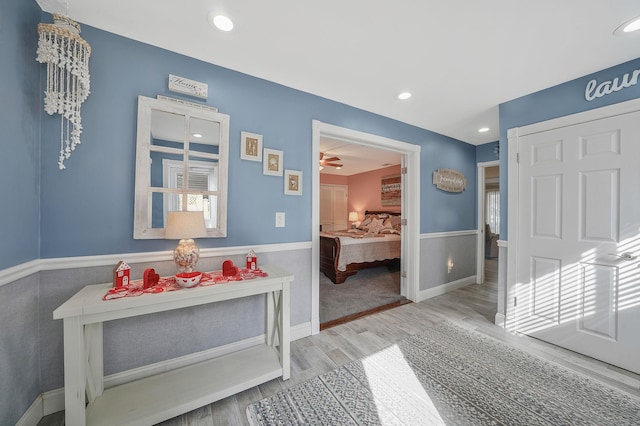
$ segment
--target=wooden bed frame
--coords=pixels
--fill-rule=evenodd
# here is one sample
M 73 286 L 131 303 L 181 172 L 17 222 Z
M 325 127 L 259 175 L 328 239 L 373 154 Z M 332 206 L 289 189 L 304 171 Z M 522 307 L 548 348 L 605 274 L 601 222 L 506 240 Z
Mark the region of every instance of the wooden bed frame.
M 400 262 L 398 258 L 394 259 L 388 259 L 372 262 L 354 263 L 348 264 L 345 271 L 338 270 L 338 261 L 341 248 L 340 238 L 320 235 L 320 271 L 324 273 L 334 284 L 343 284 L 348 277 L 356 274 L 359 270 L 374 267 Z M 380 214 L 382 213 L 391 215 L 400 216 L 400 212 L 388 211 L 366 211 L 364 215 L 371 214 Z

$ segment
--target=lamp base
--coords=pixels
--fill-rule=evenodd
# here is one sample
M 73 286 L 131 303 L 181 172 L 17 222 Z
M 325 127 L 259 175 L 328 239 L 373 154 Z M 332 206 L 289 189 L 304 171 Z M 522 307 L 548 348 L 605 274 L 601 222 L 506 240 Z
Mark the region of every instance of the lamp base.
M 185 272 L 193 272 L 199 259 L 199 249 L 193 239 L 181 239 L 173 253 L 178 273 Z

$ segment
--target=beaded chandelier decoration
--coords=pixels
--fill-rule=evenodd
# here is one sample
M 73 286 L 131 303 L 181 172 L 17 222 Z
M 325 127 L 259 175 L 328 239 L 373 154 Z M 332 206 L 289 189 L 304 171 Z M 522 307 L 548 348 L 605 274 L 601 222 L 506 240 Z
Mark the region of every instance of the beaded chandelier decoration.
M 90 93 L 90 78 L 88 65 L 91 49 L 88 43 L 79 36 L 81 26 L 76 22 L 62 15 L 53 13 L 53 24 L 38 23 L 39 38 L 36 61 L 47 64 L 47 84 L 44 101 L 44 109 L 50 115 L 56 113 L 61 115 L 61 143 L 58 164 L 60 170 L 65 169 L 64 160 L 69 158 L 71 153 L 80 142 L 80 136 L 82 132 L 81 113 L 81 106 Z

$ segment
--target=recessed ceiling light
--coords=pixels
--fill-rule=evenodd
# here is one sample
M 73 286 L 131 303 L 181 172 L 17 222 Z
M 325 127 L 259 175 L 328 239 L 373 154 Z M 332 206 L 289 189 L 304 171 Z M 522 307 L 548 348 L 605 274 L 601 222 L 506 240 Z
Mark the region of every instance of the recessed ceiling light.
M 232 30 L 234 26 L 230 18 L 224 15 L 217 15 L 212 11 L 208 16 L 209 22 L 217 28 L 222 31 L 228 32 Z
M 403 92 L 399 94 L 398 93 L 397 98 L 400 100 L 405 100 L 409 99 L 412 95 L 410 92 Z
M 640 30 L 640 16 L 634 18 L 627 21 L 621 25 L 614 31 L 614 35 L 626 35 L 634 32 Z
M 202 138 L 203 136 L 202 134 L 198 133 L 194 133 L 192 136 L 195 138 Z
M 487 132 L 491 129 L 488 127 L 481 127 L 483 128 L 479 128 L 478 131 L 478 132 L 482 133 Z

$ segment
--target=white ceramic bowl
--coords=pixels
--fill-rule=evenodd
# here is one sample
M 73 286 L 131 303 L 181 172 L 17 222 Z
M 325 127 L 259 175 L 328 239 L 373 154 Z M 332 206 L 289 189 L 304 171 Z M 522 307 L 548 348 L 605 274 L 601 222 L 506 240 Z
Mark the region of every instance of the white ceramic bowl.
M 180 273 L 176 274 L 175 278 L 177 283 L 181 286 L 187 288 L 193 287 L 198 285 L 200 281 L 202 276 L 202 272 L 191 272 L 187 273 Z

